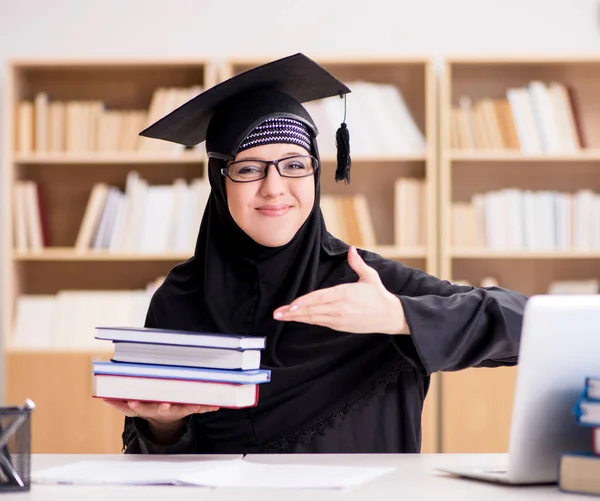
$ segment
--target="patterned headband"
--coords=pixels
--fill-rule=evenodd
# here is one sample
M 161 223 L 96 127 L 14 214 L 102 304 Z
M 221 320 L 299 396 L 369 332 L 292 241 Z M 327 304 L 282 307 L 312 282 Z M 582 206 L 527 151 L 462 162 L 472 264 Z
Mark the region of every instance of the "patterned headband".
M 311 138 L 308 127 L 298 120 L 280 117 L 266 120 L 252 130 L 244 140 L 238 150 L 238 153 L 247 149 L 258 146 L 275 143 L 288 143 L 295 144 L 302 147 L 311 153 Z

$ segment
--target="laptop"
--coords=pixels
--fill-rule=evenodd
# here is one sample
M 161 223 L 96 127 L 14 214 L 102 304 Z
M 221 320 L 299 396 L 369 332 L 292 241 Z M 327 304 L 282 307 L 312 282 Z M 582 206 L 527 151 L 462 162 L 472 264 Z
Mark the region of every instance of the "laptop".
M 467 478 L 516 485 L 557 483 L 559 459 L 562 452 L 591 451 L 590 429 L 577 424 L 573 409 L 584 388 L 586 376 L 600 376 L 600 295 L 540 295 L 531 297 L 526 304 L 523 323 L 507 460 L 503 467 L 483 465 L 441 468 L 437 470 Z

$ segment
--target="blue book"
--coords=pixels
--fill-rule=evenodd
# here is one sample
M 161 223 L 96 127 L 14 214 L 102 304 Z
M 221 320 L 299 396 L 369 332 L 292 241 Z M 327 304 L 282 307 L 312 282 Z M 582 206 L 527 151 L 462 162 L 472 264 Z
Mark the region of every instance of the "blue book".
M 95 361 L 93 365 L 93 375 L 118 376 L 169 379 L 239 384 L 258 384 L 270 382 L 271 370 L 224 370 L 200 368 L 143 364 L 109 362 Z
M 580 397 L 575 404 L 573 411 L 579 424 L 596 427 L 600 425 L 600 379 L 595 377 L 588 377 L 585 381 L 585 387 Z

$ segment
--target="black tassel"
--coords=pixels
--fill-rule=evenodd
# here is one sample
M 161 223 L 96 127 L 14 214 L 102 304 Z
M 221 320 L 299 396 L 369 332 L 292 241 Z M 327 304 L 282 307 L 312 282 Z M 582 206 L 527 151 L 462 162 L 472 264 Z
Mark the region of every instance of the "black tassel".
M 343 122 L 336 132 L 337 163 L 335 178 L 337 182 L 344 180 L 346 184 L 350 184 L 350 173 L 351 163 L 349 139 L 349 133 L 346 122 Z

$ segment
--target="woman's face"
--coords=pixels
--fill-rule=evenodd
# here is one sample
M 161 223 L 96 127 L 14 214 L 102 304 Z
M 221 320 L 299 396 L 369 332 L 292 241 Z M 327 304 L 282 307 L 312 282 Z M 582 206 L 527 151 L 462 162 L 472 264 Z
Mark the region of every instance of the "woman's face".
M 251 182 L 234 182 L 226 176 L 226 191 L 229 210 L 234 220 L 241 229 L 255 241 L 263 246 L 274 247 L 285 245 L 291 240 L 308 217 L 314 205 L 315 193 L 314 175 L 297 178 L 281 177 L 273 164 L 268 166 L 266 178 Z M 275 160 L 296 155 L 308 155 L 307 151 L 302 147 L 290 144 L 269 144 L 248 149 L 239 153 L 234 160 Z

